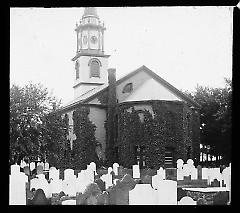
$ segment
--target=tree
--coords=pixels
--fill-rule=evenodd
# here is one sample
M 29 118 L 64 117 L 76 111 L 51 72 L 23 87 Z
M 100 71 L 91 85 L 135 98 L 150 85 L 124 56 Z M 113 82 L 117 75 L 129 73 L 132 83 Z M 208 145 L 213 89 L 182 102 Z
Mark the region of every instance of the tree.
M 12 163 L 19 162 L 22 158 L 27 157 L 34 161 L 35 157 L 39 156 L 43 159 L 45 151 L 47 139 L 50 135 L 53 139 L 53 134 L 46 134 L 47 128 L 45 120 L 47 115 L 55 108 L 60 107 L 61 102 L 51 95 L 49 93 L 47 89 L 40 84 L 34 84 L 30 82 L 23 87 L 17 86 L 14 83 L 10 89 L 10 162 Z M 54 129 L 54 134 L 57 135 L 61 133 L 61 129 Z
M 194 92 L 189 92 L 187 91 L 184 93 L 190 96 L 201 105 L 200 114 L 200 119 L 201 125 L 200 129 L 201 139 L 201 144 L 210 146 L 209 154 L 217 156 L 223 156 L 225 164 L 229 162 L 231 157 L 231 130 L 232 126 L 231 121 L 232 103 L 232 81 L 229 79 L 225 79 L 225 88 L 214 88 L 199 86 L 199 84 Z

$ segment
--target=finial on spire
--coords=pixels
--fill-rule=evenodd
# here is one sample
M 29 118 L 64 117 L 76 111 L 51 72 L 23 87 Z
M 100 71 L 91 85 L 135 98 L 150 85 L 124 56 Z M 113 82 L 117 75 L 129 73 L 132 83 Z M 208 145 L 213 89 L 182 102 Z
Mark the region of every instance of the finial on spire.
M 94 16 L 98 17 L 96 8 L 94 7 L 86 7 L 84 11 L 83 17 L 88 16 Z

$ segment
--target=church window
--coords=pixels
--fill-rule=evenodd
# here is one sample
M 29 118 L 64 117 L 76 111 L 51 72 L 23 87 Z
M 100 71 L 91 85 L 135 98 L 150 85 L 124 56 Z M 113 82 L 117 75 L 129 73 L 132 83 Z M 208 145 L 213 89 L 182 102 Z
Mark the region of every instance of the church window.
M 139 165 L 141 169 L 142 168 L 146 166 L 146 148 L 147 147 L 143 146 L 136 145 L 134 148 L 134 153 L 135 163 Z
M 100 79 L 100 65 L 99 61 L 95 60 L 92 60 L 90 64 L 90 77 L 99 77 Z
M 75 64 L 76 75 L 76 79 L 80 78 L 79 77 L 79 64 L 77 60 Z
M 172 168 L 173 166 L 173 162 L 174 164 L 173 160 L 174 156 L 173 157 L 174 153 L 174 149 L 171 147 L 165 147 L 165 167 L 168 168 Z
M 129 83 L 125 85 L 122 91 L 122 93 L 131 93 L 133 89 L 133 84 L 131 83 Z

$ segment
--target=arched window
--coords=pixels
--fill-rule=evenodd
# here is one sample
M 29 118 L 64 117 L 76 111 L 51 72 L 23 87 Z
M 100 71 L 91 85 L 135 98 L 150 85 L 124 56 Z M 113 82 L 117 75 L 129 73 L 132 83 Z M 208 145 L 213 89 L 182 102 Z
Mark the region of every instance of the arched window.
M 122 93 L 131 93 L 133 89 L 133 84 L 131 83 L 129 83 L 125 85 L 122 91 Z
M 96 77 L 100 78 L 100 64 L 98 60 L 92 60 L 90 63 L 90 77 Z

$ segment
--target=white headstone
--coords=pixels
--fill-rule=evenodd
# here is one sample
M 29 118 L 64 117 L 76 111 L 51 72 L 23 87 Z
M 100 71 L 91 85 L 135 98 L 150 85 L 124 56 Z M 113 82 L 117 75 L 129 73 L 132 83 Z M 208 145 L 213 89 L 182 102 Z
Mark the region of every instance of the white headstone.
M 197 180 L 198 178 L 198 172 L 197 168 L 192 168 L 190 174 L 191 172 L 191 179 L 193 180 Z
M 60 172 L 58 168 L 58 171 L 55 167 L 51 167 L 49 171 L 49 179 L 54 179 L 58 180 L 59 178 L 59 172 Z
M 72 177 L 71 179 L 66 179 L 65 181 L 65 178 L 62 182 L 62 188 L 64 193 L 69 196 L 76 196 L 77 191 L 77 187 L 76 186 L 77 182 L 76 177 Z
M 20 167 L 23 168 L 28 165 L 27 164 L 24 160 L 23 160 L 21 160 Z
M 30 165 L 30 169 L 32 172 L 35 168 L 35 162 L 31 162 Z
M 158 193 L 158 205 L 177 205 L 177 181 L 169 180 L 163 180 L 158 183 L 157 195 Z
M 189 165 L 190 164 L 184 164 L 183 167 L 183 176 L 189 176 L 190 175 L 190 171 L 191 169 Z
M 184 163 L 185 162 L 181 159 L 178 159 L 177 162 L 177 168 L 182 168 Z
M 115 175 L 118 175 L 118 170 L 119 164 L 118 163 L 114 163 L 113 166 L 113 170 Z
M 208 168 L 202 168 L 202 179 L 208 179 Z
M 107 174 L 103 175 L 99 178 L 102 179 L 105 183 L 106 189 L 113 185 L 112 180 L 112 175 L 110 174 Z
M 47 198 L 51 197 L 51 194 L 49 184 L 47 180 L 46 181 L 45 176 L 44 174 L 40 174 L 36 176 L 39 178 L 36 178 L 33 184 L 34 187 L 31 186 L 31 188 L 35 188 L 36 190 L 38 189 L 42 189 L 44 192 Z
M 166 178 L 166 172 L 165 171 L 161 166 L 158 171 L 157 169 L 157 176 L 158 174 L 161 178 L 161 179 L 165 180 Z
M 96 172 L 96 166 L 95 162 L 91 162 L 89 166 L 90 166 L 90 167 L 94 172 L 95 174 Z
M 188 159 L 187 162 L 188 165 L 194 165 L 194 161 L 192 159 Z
M 49 170 L 49 163 L 46 162 L 44 165 L 44 170 L 47 171 Z
M 227 190 L 230 191 L 231 185 L 231 168 L 230 167 L 226 167 L 222 172 L 224 182 L 226 185 Z
M 51 189 L 49 190 L 51 195 L 52 194 L 55 193 L 59 193 L 64 190 L 62 188 L 63 183 L 62 185 L 62 180 L 60 179 L 55 179 L 51 180 L 49 187 Z
M 179 205 L 196 205 L 196 201 L 194 201 L 191 197 L 185 196 L 186 197 L 182 197 L 178 204 Z
M 152 176 L 152 185 L 153 189 L 158 189 L 159 187 L 160 182 L 159 184 L 159 182 L 163 180 L 163 177 L 161 175 L 157 174 L 157 175 Z
M 150 184 L 136 184 L 135 188 L 133 190 L 129 191 L 129 205 L 156 205 L 157 203 L 157 192 L 153 189 L 152 189 Z
M 140 178 L 140 172 L 139 165 L 134 165 L 132 166 L 133 172 L 133 178 Z
M 76 180 L 76 192 L 81 192 L 82 194 L 85 190 L 88 184 L 92 183 L 91 182 L 87 177 L 86 173 L 85 175 L 86 171 L 87 170 L 80 170 L 82 171 L 78 173 L 78 176 Z
M 112 167 L 108 167 L 108 174 L 109 174 L 113 171 Z
M 72 169 L 65 169 L 64 172 L 64 180 L 71 179 L 74 177 L 75 177 L 74 172 L 74 170 Z
M 64 200 L 63 202 L 62 200 L 62 205 L 76 205 L 76 200 Z
M 20 172 L 20 166 L 16 164 L 12 165 L 11 166 L 11 175 L 19 174 Z
M 15 172 L 14 170 L 13 174 L 9 175 L 10 180 L 9 183 L 9 204 L 12 205 L 26 205 L 26 188 L 27 176 L 23 173 L 14 173 Z M 14 168 L 13 170 L 17 168 L 18 167 L 12 167 Z
M 92 184 L 94 182 L 95 172 L 93 167 L 92 169 L 90 165 L 87 169 L 88 170 L 84 170 L 84 174 L 86 179 L 90 181 Z

